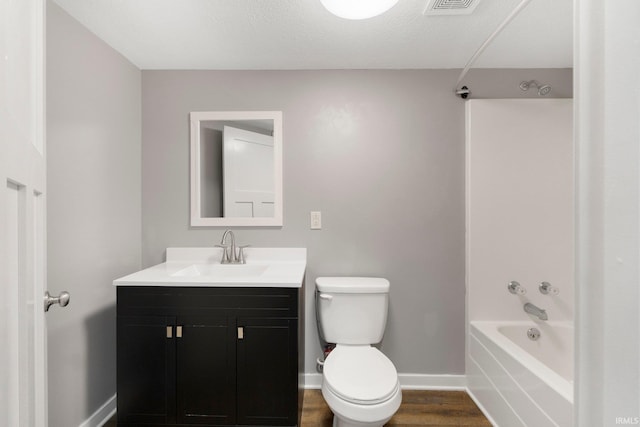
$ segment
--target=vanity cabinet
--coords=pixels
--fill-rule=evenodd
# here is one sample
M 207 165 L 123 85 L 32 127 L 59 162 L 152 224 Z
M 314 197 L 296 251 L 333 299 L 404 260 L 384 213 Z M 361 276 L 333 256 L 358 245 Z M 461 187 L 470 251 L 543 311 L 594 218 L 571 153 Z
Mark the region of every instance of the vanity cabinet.
M 230 425 L 297 426 L 300 420 L 303 384 L 298 384 L 304 361 L 303 313 L 304 301 L 303 288 L 269 288 L 120 286 L 117 291 L 117 412 L 118 426 L 226 426 Z

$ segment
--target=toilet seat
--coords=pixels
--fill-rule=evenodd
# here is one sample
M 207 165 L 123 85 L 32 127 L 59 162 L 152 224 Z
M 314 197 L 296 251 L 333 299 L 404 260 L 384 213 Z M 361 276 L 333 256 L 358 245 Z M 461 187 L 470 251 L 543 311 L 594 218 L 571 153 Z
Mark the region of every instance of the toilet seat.
M 369 346 L 360 346 L 338 345 L 329 355 L 325 361 L 323 371 L 323 377 L 326 388 L 340 398 L 348 402 L 361 405 L 374 405 L 387 401 L 397 394 L 399 387 L 398 375 L 393 363 L 381 352 L 377 348 Z

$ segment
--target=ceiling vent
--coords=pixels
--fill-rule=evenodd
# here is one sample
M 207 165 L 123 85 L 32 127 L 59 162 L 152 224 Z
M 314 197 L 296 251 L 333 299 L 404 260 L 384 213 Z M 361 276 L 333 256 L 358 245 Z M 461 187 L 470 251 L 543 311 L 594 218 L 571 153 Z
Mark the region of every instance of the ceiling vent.
M 423 13 L 426 15 L 467 15 L 473 12 L 480 0 L 428 0 Z

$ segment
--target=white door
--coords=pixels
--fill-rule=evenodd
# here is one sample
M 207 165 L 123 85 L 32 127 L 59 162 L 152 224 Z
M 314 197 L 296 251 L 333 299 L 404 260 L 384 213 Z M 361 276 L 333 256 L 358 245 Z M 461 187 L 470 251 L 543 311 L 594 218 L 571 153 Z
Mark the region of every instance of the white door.
M 274 150 L 273 137 L 224 125 L 223 132 L 223 217 L 274 217 L 274 198 L 275 190 L 274 167 Z
M 44 130 L 44 0 L 0 0 L 0 267 L 1 294 L 0 303 L 0 425 L 10 427 L 46 426 L 46 357 L 43 297 L 45 286 L 45 207 L 46 187 Z

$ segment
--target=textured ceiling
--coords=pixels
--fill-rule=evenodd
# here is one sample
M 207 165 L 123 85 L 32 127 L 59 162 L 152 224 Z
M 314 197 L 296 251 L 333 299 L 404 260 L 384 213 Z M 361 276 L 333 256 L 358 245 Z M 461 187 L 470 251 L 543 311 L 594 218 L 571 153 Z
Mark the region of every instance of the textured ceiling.
M 402 0 L 387 13 L 369 20 L 351 21 L 335 17 L 325 10 L 318 0 L 53 0 L 60 6 L 141 69 L 371 69 L 462 68 L 477 49 L 522 0 L 482 0 L 471 15 L 455 16 L 427 16 L 422 13 L 428 0 Z M 476 63 L 474 67 L 539 68 L 564 68 L 572 66 L 572 0 L 533 0 L 494 41 Z

